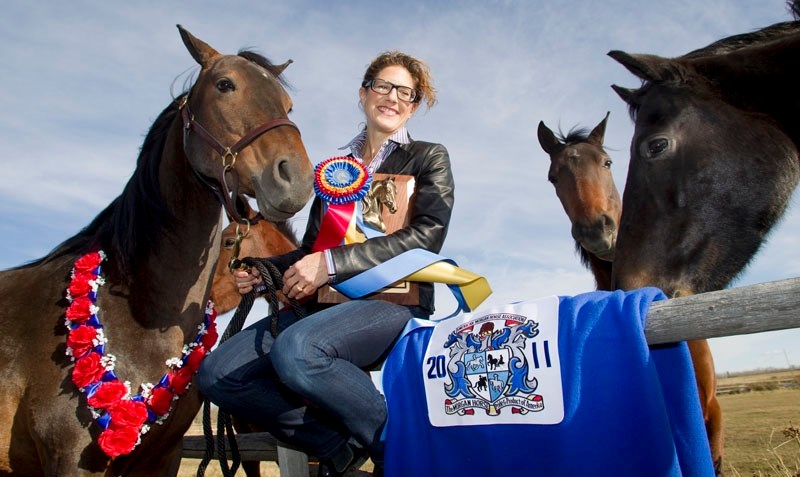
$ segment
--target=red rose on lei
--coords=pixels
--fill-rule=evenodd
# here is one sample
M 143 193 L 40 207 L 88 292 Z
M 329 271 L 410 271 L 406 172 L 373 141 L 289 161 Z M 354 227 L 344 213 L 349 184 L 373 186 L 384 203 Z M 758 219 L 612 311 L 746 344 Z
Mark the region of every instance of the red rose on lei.
M 175 396 L 173 392 L 164 387 L 158 387 L 153 390 L 150 400 L 150 408 L 157 416 L 162 416 L 170 410 L 173 398 Z
M 84 273 L 78 273 L 76 272 L 68 288 L 70 294 L 73 298 L 86 295 L 92 290 L 92 285 L 88 282 L 95 278 L 94 274 Z
M 97 337 L 97 330 L 93 326 L 82 325 L 70 330 L 66 343 L 68 347 L 72 349 L 72 355 L 77 358 L 81 357 L 94 348 L 93 340 Z
M 128 400 L 120 400 L 108 408 L 111 419 L 110 428 L 131 427 L 138 429 L 144 424 L 148 417 L 147 408 L 144 402 Z
M 104 374 L 105 370 L 100 361 L 100 355 L 95 352 L 90 352 L 89 354 L 77 360 L 73 369 L 72 376 L 73 383 L 79 388 L 83 388 L 92 383 L 99 381 Z
M 74 267 L 77 272 L 82 272 L 86 273 L 93 272 L 96 267 L 101 263 L 102 259 L 101 255 L 97 252 L 93 252 L 87 254 L 83 256 L 74 263 Z
M 123 399 L 128 392 L 127 388 L 121 381 L 108 381 L 100 384 L 94 394 L 88 398 L 88 404 L 92 407 L 98 409 L 103 409 L 107 408 Z
M 192 349 L 191 353 L 187 357 L 183 368 L 188 368 L 192 373 L 198 370 L 201 363 L 207 353 L 207 349 L 203 346 L 197 346 Z
M 93 304 L 87 296 L 80 296 L 74 299 L 66 311 L 66 318 L 71 321 L 81 323 L 85 322 L 90 317 L 91 313 L 90 309 Z
M 193 376 L 193 371 L 186 366 L 179 369 L 168 373 L 169 384 L 175 394 L 182 395 L 186 390 Z
M 201 338 L 201 342 L 204 347 L 209 350 L 216 344 L 218 338 L 218 334 L 215 323 L 212 321 L 210 325 L 207 329 L 207 333 Z
M 108 428 L 101 433 L 98 438 L 98 443 L 103 451 L 112 458 L 128 454 L 133 451 L 139 439 L 139 433 L 138 428 L 128 427 L 120 428 Z

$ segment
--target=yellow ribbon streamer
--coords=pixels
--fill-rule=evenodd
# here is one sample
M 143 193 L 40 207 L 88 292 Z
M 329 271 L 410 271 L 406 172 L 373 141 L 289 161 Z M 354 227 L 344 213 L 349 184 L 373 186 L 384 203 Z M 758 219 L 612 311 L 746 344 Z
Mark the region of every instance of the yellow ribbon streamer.
M 458 285 L 462 292 L 465 301 L 469 307 L 470 311 L 474 311 L 492 292 L 491 288 L 486 278 L 444 261 L 438 261 L 404 278 L 410 281 L 431 282 L 447 284 Z

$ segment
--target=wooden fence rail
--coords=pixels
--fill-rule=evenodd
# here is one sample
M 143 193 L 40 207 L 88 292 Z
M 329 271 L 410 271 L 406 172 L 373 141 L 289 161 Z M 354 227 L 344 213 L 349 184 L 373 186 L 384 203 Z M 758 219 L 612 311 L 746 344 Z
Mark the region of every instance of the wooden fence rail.
M 237 434 L 236 438 L 240 457 L 242 461 L 278 461 L 280 457 L 279 454 L 279 448 L 293 450 L 280 443 L 271 434 L 264 432 L 255 432 L 253 433 L 247 433 Z M 191 436 L 184 436 L 183 447 L 183 457 L 193 459 L 201 459 L 205 457 L 206 443 L 203 435 L 193 435 Z M 232 460 L 231 450 L 228 446 L 227 451 L 227 460 Z
M 655 302 L 648 311 L 645 334 L 648 344 L 658 344 L 689 340 L 748 334 L 794 328 L 800 328 L 800 278 L 782 280 Z M 267 461 L 281 461 L 280 471 L 281 477 L 308 477 L 308 458 L 306 454 L 280 445 L 269 433 L 249 433 L 236 436 L 242 460 Z M 205 444 L 203 436 L 184 436 L 183 457 L 200 459 L 204 456 Z
M 280 462 L 280 477 L 309 477 L 308 456 L 301 450 L 292 448 L 278 442 L 276 438 L 267 432 L 239 433 L 236 437 L 240 459 L 244 461 L 253 461 Z M 190 459 L 204 459 L 206 443 L 203 435 L 188 435 L 183 437 L 183 450 L 182 457 Z M 232 462 L 232 456 L 229 446 L 226 455 L 227 461 Z M 219 456 L 215 451 L 213 464 Z
M 800 278 L 789 279 L 670 299 L 652 304 L 648 312 L 645 332 L 648 344 L 659 344 L 687 340 L 739 335 L 794 328 L 800 328 Z

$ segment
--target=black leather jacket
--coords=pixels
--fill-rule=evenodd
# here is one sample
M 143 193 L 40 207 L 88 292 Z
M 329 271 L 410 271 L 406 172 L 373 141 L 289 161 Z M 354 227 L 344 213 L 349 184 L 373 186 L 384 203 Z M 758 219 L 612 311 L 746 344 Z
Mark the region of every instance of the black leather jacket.
M 337 247 L 330 251 L 336 268 L 336 281 L 340 282 L 413 248 L 421 248 L 439 254 L 446 236 L 454 202 L 454 184 L 448 152 L 443 145 L 412 140 L 409 144 L 400 144 L 380 166 L 378 173 L 410 175 L 415 176 L 415 196 L 409 220 L 409 225 L 389 235 L 370 239 L 365 242 Z M 310 253 L 318 233 L 322 216 L 322 204 L 320 198 L 315 198 L 311 208 L 309 219 L 301 247 L 295 251 L 276 257 L 271 260 L 282 272 L 302 257 Z M 434 310 L 433 285 L 429 283 L 420 283 L 420 306 L 432 314 Z

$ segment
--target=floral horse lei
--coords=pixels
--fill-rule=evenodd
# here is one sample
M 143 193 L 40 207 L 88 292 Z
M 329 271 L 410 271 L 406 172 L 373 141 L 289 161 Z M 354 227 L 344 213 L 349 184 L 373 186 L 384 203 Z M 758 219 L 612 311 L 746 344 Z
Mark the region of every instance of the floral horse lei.
M 169 369 L 155 385 L 148 383 L 142 384 L 140 394 L 131 395 L 130 382 L 121 382 L 114 372 L 116 357 L 105 352 L 106 339 L 98 315 L 99 309 L 96 304 L 98 288 L 105 283 L 101 275 L 101 263 L 106 257 L 103 251 L 87 253 L 75 262 L 66 296 L 70 304 L 65 313 L 67 332 L 66 353 L 75 363 L 72 373 L 72 381 L 86 395 L 88 407 L 103 430 L 98 437 L 98 442 L 102 450 L 112 458 L 130 453 L 141 441 L 141 435 L 148 431 L 152 423 L 162 424 L 168 417 L 174 401 L 184 394 L 201 362 L 218 338 L 215 322 L 216 312 L 210 300 L 206 306 L 204 322 L 200 325 L 198 334 L 194 341 L 184 346 L 181 358 L 167 359 L 166 364 Z

